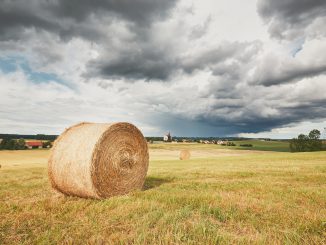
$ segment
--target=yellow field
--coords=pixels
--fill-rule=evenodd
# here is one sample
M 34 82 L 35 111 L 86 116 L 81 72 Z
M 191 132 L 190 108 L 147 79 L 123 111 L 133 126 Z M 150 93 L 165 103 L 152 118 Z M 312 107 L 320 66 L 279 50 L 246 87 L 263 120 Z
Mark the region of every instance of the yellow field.
M 49 155 L 50 151 L 45 149 L 43 150 L 30 150 L 10 151 L 8 150 L 0 151 L 0 164 L 5 168 L 15 169 L 17 167 L 21 167 L 23 168 L 37 166 L 43 166 L 47 163 L 47 159 Z
M 127 195 L 106 200 L 95 200 L 61 196 L 52 191 L 48 183 L 46 164 L 49 150 L 0 151 L 0 244 L 54 244 L 58 243 L 75 244 L 95 243 L 128 244 L 228 244 L 232 243 L 251 244 L 326 244 L 326 152 L 303 153 L 269 152 L 228 149 L 214 145 L 188 144 L 152 144 L 150 148 L 150 166 L 144 189 Z M 186 148 L 191 150 L 192 158 L 186 161 L 178 160 L 179 151 Z

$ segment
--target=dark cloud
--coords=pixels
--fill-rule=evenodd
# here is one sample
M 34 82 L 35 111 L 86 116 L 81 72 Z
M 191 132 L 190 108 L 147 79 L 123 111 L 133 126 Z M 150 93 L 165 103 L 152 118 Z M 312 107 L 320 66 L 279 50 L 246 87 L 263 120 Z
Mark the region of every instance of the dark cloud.
M 113 58 L 109 57 L 109 55 L 105 55 L 89 63 L 89 68 L 87 77 L 122 78 L 126 78 L 132 80 L 142 79 L 149 80 L 166 80 L 175 69 L 177 64 L 173 57 L 170 56 L 169 51 L 148 43 L 144 44 L 140 44 L 133 48 L 124 47 L 124 50 L 120 50 L 119 54 Z
M 200 52 L 194 55 L 183 57 L 181 57 L 181 69 L 187 73 L 191 73 L 196 70 L 204 69 L 208 69 L 212 70 L 216 74 L 225 74 L 230 72 L 231 77 L 233 73 L 237 73 L 238 70 L 232 70 L 229 68 L 233 66 L 238 62 L 243 63 L 247 63 L 255 57 L 261 46 L 261 42 L 255 41 L 253 42 L 225 42 L 221 43 L 218 47 L 212 47 L 204 49 Z
M 248 82 L 252 83 L 267 86 L 280 85 L 288 83 L 292 83 L 297 82 L 303 79 L 314 77 L 321 75 L 326 73 L 326 61 L 322 61 L 319 63 L 304 63 L 304 64 L 299 61 L 287 62 L 282 61 L 278 59 L 274 60 L 267 59 L 267 60 L 258 65 L 255 73 L 253 78 Z
M 125 1 L 105 0 L 92 1 L 90 0 L 32 0 L 28 1 L 20 0 L 10 0 L 12 1 L 0 0 L 0 25 L 1 39 L 10 38 L 14 39 L 23 30 L 27 28 L 34 28 L 54 32 L 63 36 L 63 37 L 80 36 L 90 37 L 87 32 L 91 32 L 91 28 L 87 27 L 87 22 L 93 19 L 108 20 L 121 19 L 140 26 L 150 26 L 151 23 L 166 17 L 169 13 L 169 10 L 175 5 L 176 1 L 172 0 L 161 1 L 159 0 L 129 0 Z M 91 27 L 96 30 L 97 26 L 95 25 Z M 94 30 L 92 34 L 97 34 Z
M 263 76 L 259 78 L 256 82 L 257 82 L 262 85 L 267 86 L 277 85 L 300 80 L 304 78 L 308 78 L 317 76 L 326 73 L 326 65 L 320 65 L 322 66 L 312 67 L 305 67 L 302 69 L 294 69 L 286 70 L 281 73 L 276 72 L 275 74 L 270 74 L 270 76 L 266 76 L 266 77 Z
M 198 53 L 184 56 L 182 51 L 175 49 L 176 44 L 174 40 L 157 41 L 157 32 L 156 27 L 152 27 L 152 23 L 166 18 L 172 10 L 177 1 L 173 0 L 164 1 L 156 0 L 119 1 L 107 0 L 92 1 L 88 0 L 46 0 L 32 0 L 28 2 L 19 0 L 1 1 L 0 6 L 0 30 L 2 34 L 0 39 L 5 40 L 11 39 L 34 38 L 23 34 L 26 29 L 30 29 L 38 31 L 47 31 L 58 35 L 64 39 L 75 37 L 79 37 L 94 41 L 101 46 L 101 55 L 87 65 L 88 69 L 85 73 L 86 78 L 95 77 L 117 79 L 123 78 L 131 81 L 139 79 L 152 80 L 167 80 L 176 73 L 180 72 L 191 73 L 195 71 L 205 69 L 216 70 L 216 73 L 224 73 L 221 63 L 231 59 L 241 59 L 241 52 L 248 54 L 247 48 L 251 43 L 223 43 L 216 47 L 204 49 Z M 200 38 L 206 31 L 212 20 L 209 16 L 204 22 L 189 29 L 187 36 L 190 40 Z M 119 28 L 125 28 L 128 37 L 124 37 L 120 32 Z M 43 56 L 48 56 L 47 52 L 40 51 Z M 120 27 L 116 24 L 121 22 L 125 23 Z
M 31 39 L 40 39 L 40 42 L 47 42 L 46 38 L 41 37 L 42 32 L 48 32 L 54 35 L 58 35 L 64 42 L 71 38 L 76 37 L 89 40 L 98 44 L 104 52 L 95 60 L 88 65 L 89 69 L 86 73 L 87 78 L 93 76 L 107 78 L 143 79 L 151 80 L 156 79 L 165 80 L 175 65 L 173 58 L 169 54 L 170 47 L 158 46 L 154 40 L 156 31 L 151 28 L 152 24 L 165 18 L 169 15 L 178 0 L 168 0 L 164 1 L 156 0 L 126 0 L 122 1 L 108 0 L 100 0 L 96 1 L 88 0 L 33 0 L 29 1 L 17 0 L 10 1 L 0 0 L 0 40 L 3 44 L 7 41 L 18 42 Z M 40 56 L 49 56 L 47 51 L 39 49 Z M 112 57 L 114 50 L 117 54 Z
M 4 8 L 0 4 L 0 31 L 1 33 L 0 40 L 20 40 L 22 34 L 25 28 L 30 28 L 35 27 L 52 31 L 57 29 L 57 24 L 52 23 L 37 16 L 28 13 L 11 11 Z
M 200 70 L 211 70 L 216 74 L 225 74 L 229 72 L 231 66 L 235 66 L 239 59 L 250 59 L 252 54 L 257 51 L 257 43 L 226 42 L 212 47 L 206 48 L 192 54 L 183 55 L 185 49 L 177 50 L 175 40 L 165 40 L 161 41 L 156 37 L 160 34 L 152 23 L 166 18 L 172 10 L 177 0 L 161 1 L 140 0 L 134 1 L 111 1 L 72 0 L 68 1 L 60 0 L 32 0 L 28 2 L 20 0 L 12 1 L 1 1 L 0 6 L 0 31 L 3 33 L 0 38 L 1 40 L 29 38 L 40 38 L 39 31 L 46 31 L 56 34 L 65 39 L 73 37 L 79 37 L 94 41 L 100 45 L 101 49 L 100 55 L 89 63 L 85 74 L 87 78 L 96 77 L 108 79 L 125 79 L 132 81 L 139 79 L 144 79 L 148 81 L 157 80 L 167 80 L 173 75 L 180 72 L 190 73 Z M 189 41 L 203 36 L 212 20 L 209 16 L 203 23 L 192 27 L 185 34 Z M 41 55 L 50 57 L 44 49 L 38 49 Z M 28 29 L 34 30 L 34 35 L 23 33 Z M 233 62 L 227 67 L 222 63 L 227 61 Z M 54 57 L 55 62 L 61 57 Z M 232 72 L 229 77 L 234 77 Z M 181 26 L 180 31 L 185 27 Z M 122 22 L 122 26 L 117 25 Z M 122 33 L 127 33 L 127 37 Z
M 325 106 L 326 100 L 313 101 L 308 103 L 301 101 L 295 106 L 283 107 L 281 105 L 272 109 L 277 110 L 277 115 L 264 116 L 261 112 L 262 112 L 261 108 L 250 108 L 250 101 L 255 99 L 247 97 L 240 100 L 242 105 L 221 107 L 214 110 L 211 108 L 210 112 L 206 114 L 204 113 L 190 119 L 184 116 L 177 116 L 178 120 L 175 120 L 176 115 L 166 114 L 164 116 L 165 120 L 165 128 L 178 132 L 182 135 L 194 136 L 195 135 L 214 136 L 212 135 L 220 136 L 235 135 L 239 133 L 256 133 L 268 131 L 276 128 L 283 127 L 295 123 L 299 123 L 303 121 L 309 121 L 320 120 L 326 112 Z M 235 116 L 233 117 L 225 117 L 226 112 L 227 113 Z M 160 124 L 164 119 L 159 119 Z M 282 103 L 282 99 L 280 99 L 278 103 Z M 241 112 L 237 116 L 235 112 Z M 263 104 L 260 106 L 267 106 L 269 105 Z
M 232 88 L 237 91 L 226 90 L 222 91 L 210 88 L 211 94 L 215 94 L 216 100 L 212 101 L 203 113 L 199 113 L 191 119 L 203 125 L 208 125 L 219 130 L 224 129 L 219 134 L 225 135 L 236 134 L 240 132 L 245 133 L 255 133 L 267 131 L 280 127 L 295 123 L 299 123 L 303 121 L 311 121 L 323 119 L 326 112 L 326 100 L 324 95 L 315 91 L 325 89 L 324 85 L 319 84 L 308 81 L 305 86 L 309 85 L 315 88 L 309 90 L 308 92 L 303 90 L 292 96 L 291 86 L 283 87 L 272 89 L 268 87 L 259 88 L 254 86 L 247 87 L 240 89 Z M 223 96 L 218 96 L 223 93 Z M 193 103 L 194 109 L 196 107 Z
M 176 0 L 126 0 L 122 1 L 110 0 L 99 0 L 95 1 L 91 0 L 59 0 L 57 1 L 51 1 L 55 3 L 51 5 L 53 12 L 60 16 L 64 17 L 73 18 L 78 21 L 82 21 L 86 19 L 89 15 L 94 14 L 106 14 L 111 13 L 135 23 L 143 25 L 149 25 L 151 21 L 153 21 L 164 18 L 168 15 L 168 11 L 176 4 Z
M 319 18 L 324 18 L 326 17 L 326 1 L 322 0 L 258 0 L 258 12 L 263 19 L 269 24 L 269 30 L 272 36 L 279 38 L 295 38 L 299 36 L 304 36 L 305 27 L 306 28 Z M 326 19 L 323 19 L 324 27 L 326 23 Z
M 203 70 L 210 70 L 216 75 L 229 75 L 229 77 L 238 76 L 241 69 L 234 69 L 237 63 L 247 62 L 252 59 L 259 48 L 259 42 L 225 42 L 216 47 L 212 47 L 206 48 L 195 54 L 185 56 L 182 52 L 173 52 L 173 43 L 165 43 L 165 45 L 156 44 L 152 39 L 146 40 L 142 37 L 137 36 L 133 41 L 136 45 L 132 47 L 122 46 L 123 49 L 119 51 L 118 56 L 113 58 L 108 55 L 104 55 L 94 61 L 90 62 L 89 67 L 90 72 L 87 76 L 95 76 L 107 78 L 120 78 L 124 77 L 133 80 L 141 79 L 150 80 L 169 80 L 174 75 L 181 72 L 190 74 L 196 71 Z M 225 66 L 225 62 L 231 63 Z

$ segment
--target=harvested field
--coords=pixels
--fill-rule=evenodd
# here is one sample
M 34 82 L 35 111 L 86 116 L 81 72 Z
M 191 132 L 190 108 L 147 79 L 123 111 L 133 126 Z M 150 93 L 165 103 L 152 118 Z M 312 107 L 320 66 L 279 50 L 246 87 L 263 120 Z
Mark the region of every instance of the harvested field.
M 18 151 L 0 151 L 0 228 L 0 244 L 27 243 L 72 243 L 76 244 L 93 243 L 174 244 L 228 244 L 232 243 L 253 244 L 325 244 L 326 200 L 326 152 L 301 153 L 271 152 L 230 149 L 212 145 L 170 144 L 150 144 L 150 162 L 148 175 L 145 182 L 144 190 L 104 200 L 83 199 L 75 197 L 65 197 L 53 193 L 48 180 L 46 166 L 48 151 L 44 150 Z M 180 150 L 188 147 L 192 154 L 191 160 L 183 161 L 178 160 Z

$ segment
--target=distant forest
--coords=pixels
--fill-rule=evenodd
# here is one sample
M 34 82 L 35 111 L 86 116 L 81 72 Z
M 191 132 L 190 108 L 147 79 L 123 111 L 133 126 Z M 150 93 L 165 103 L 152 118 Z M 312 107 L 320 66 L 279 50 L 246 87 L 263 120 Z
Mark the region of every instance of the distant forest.
M 53 141 L 59 136 L 57 135 L 49 135 L 41 134 L 33 135 L 29 135 L 11 134 L 0 134 L 0 139 L 9 139 L 7 140 L 14 139 L 25 139 L 40 140 Z

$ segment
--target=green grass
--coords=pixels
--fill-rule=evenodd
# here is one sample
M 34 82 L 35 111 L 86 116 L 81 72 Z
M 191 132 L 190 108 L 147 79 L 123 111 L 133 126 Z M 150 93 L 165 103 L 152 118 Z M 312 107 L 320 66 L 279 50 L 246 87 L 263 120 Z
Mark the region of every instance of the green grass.
M 270 141 L 252 140 L 246 140 L 242 141 L 234 141 L 234 144 L 235 142 L 237 146 L 234 148 L 239 149 L 247 149 L 265 151 L 271 151 L 284 152 L 288 152 L 290 151 L 289 146 L 289 142 L 287 141 Z M 241 147 L 240 144 L 251 144 L 254 146 L 252 147 Z
M 230 150 L 212 145 L 192 144 L 150 145 L 150 167 L 144 190 L 106 200 L 94 200 L 56 195 L 50 188 L 47 177 L 46 160 L 46 151 L 36 151 L 0 152 L 0 229 L 0 244 L 54 244 L 58 243 L 75 244 L 95 243 L 130 244 L 326 244 L 326 152 L 300 153 L 274 152 L 261 152 Z M 177 160 L 176 151 L 185 148 L 190 148 L 194 156 L 191 160 L 183 161 Z

